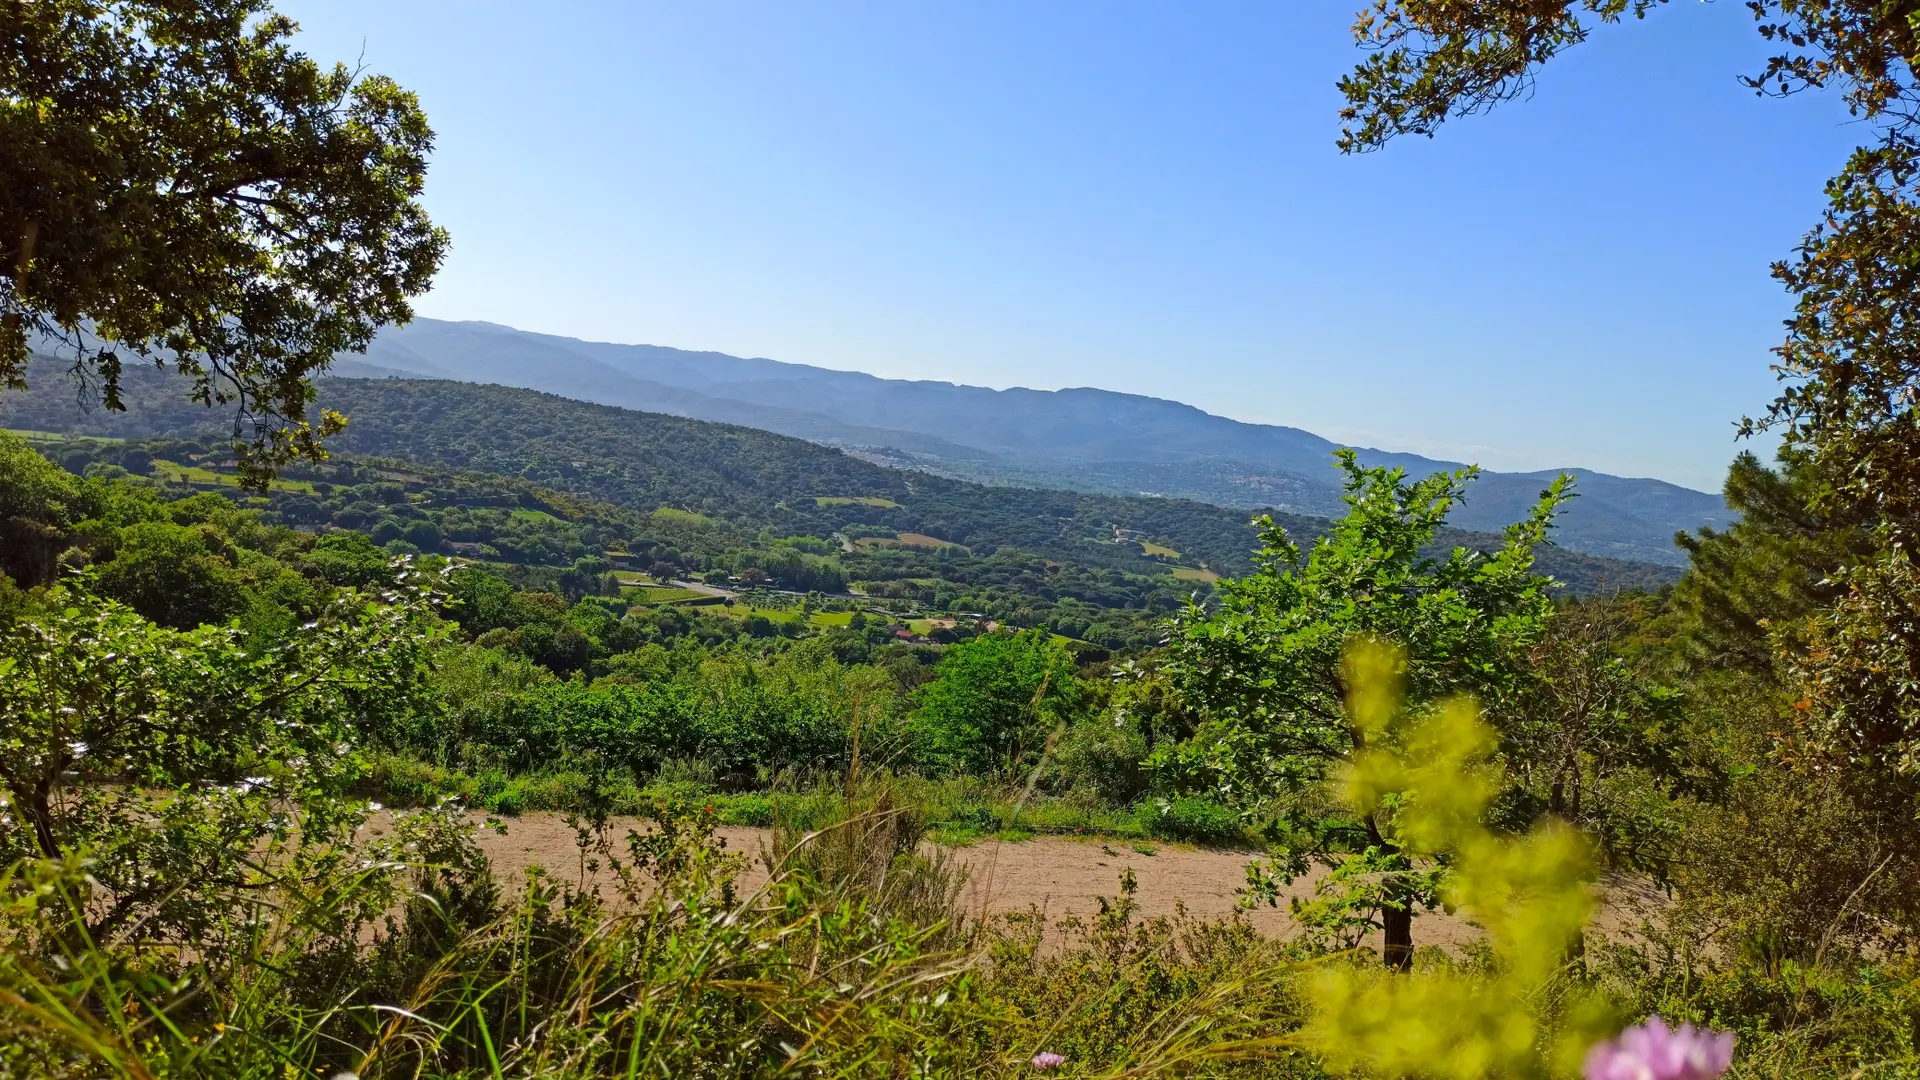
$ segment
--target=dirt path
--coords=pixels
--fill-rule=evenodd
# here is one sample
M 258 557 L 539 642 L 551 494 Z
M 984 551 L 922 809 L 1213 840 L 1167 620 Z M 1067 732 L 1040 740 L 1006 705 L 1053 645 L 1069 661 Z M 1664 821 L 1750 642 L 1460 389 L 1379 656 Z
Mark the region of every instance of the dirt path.
M 1191 916 L 1216 920 L 1234 916 L 1250 853 L 1163 843 L 1132 845 L 1121 841 L 1078 837 L 1044 836 L 1017 842 L 985 841 L 949 850 L 968 874 L 963 906 L 971 918 L 1040 909 L 1052 922 L 1068 915 L 1090 916 L 1098 911 L 1098 898 L 1119 896 L 1120 874 L 1131 868 L 1137 879 L 1136 899 L 1143 917 L 1172 915 L 1181 904 Z M 483 827 L 484 815 L 474 814 L 478 843 L 509 891 L 520 886 L 529 867 L 537 865 L 564 881 L 574 882 L 582 875 L 575 832 L 558 814 L 537 812 L 506 820 L 504 834 Z M 1618 942 L 1634 939 L 1643 922 L 1655 917 L 1667 901 L 1644 882 L 1613 879 L 1603 883 L 1592 927 L 1603 937 Z M 1463 916 L 1438 911 L 1420 915 L 1415 922 L 1415 946 L 1435 945 L 1454 951 L 1480 937 L 1481 931 Z M 767 879 L 762 854 L 773 838 L 771 829 L 728 827 L 717 830 L 729 850 L 745 854 L 751 862 L 740 884 L 751 889 Z M 1289 896 L 1308 897 L 1323 870 L 1295 882 L 1281 898 L 1280 908 L 1262 907 L 1244 915 L 1261 933 L 1284 938 L 1300 932 L 1286 908 Z M 637 819 L 615 822 L 614 836 L 645 826 Z M 378 832 L 386 826 L 384 813 L 370 824 Z M 1366 944 L 1379 948 L 1377 932 Z
M 1226 919 L 1237 911 L 1236 890 L 1244 884 L 1246 863 L 1254 854 L 1163 843 L 1131 845 L 1114 839 L 1045 836 L 1017 842 L 985 841 L 951 850 L 969 877 L 963 902 L 970 917 L 1040 909 L 1052 920 L 1071 914 L 1089 917 L 1098 910 L 1098 898 L 1118 896 L 1121 872 L 1131 868 L 1137 879 L 1136 899 L 1143 916 L 1171 915 L 1182 904 L 1190 915 L 1207 919 Z M 530 866 L 538 865 L 566 882 L 582 875 L 575 832 L 555 813 L 530 813 L 506 821 L 505 835 L 481 827 L 477 841 L 508 888 L 516 888 Z M 1478 937 L 1478 929 L 1459 916 L 1436 912 L 1416 920 L 1416 944 L 1456 948 Z M 718 831 L 730 850 L 742 852 L 753 862 L 741 884 L 750 889 L 766 879 L 761 853 L 771 841 L 771 829 L 723 828 Z M 1264 907 L 1246 915 L 1261 933 L 1284 937 L 1297 933 L 1283 898 L 1279 908 Z M 1316 876 L 1295 882 L 1290 894 L 1309 897 Z M 615 835 L 640 826 L 639 821 L 617 821 Z

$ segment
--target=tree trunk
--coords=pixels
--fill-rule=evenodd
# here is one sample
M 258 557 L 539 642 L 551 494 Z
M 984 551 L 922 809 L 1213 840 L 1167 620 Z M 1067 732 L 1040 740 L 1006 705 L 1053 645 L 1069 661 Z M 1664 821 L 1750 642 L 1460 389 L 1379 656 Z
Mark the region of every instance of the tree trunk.
M 1397 907 L 1389 903 L 1382 906 L 1381 911 L 1384 936 L 1384 961 L 1389 970 L 1410 972 L 1412 965 L 1412 947 L 1411 926 L 1413 914 L 1411 905 Z M 1374 815 L 1370 813 L 1362 817 L 1372 846 L 1390 854 L 1398 854 L 1398 848 L 1386 840 Z
M 37 842 L 44 857 L 50 859 L 59 859 L 61 854 L 53 829 L 53 816 L 51 808 L 52 776 L 43 776 L 32 791 L 29 805 L 23 809 L 32 817 Z
M 1412 969 L 1413 951 L 1411 929 L 1413 914 L 1410 909 L 1388 906 L 1382 908 L 1382 922 L 1384 933 L 1384 944 L 1383 957 L 1388 970 L 1404 972 Z

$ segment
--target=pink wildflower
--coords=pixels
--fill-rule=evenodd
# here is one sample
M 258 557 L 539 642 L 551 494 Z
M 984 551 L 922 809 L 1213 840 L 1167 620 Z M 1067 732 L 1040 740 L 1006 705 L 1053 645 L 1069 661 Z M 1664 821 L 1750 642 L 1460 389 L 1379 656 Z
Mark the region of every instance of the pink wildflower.
M 1056 1053 L 1043 1051 L 1035 1055 L 1031 1060 L 1032 1066 L 1038 1070 L 1051 1070 L 1062 1064 L 1065 1060 L 1063 1055 Z
M 1698 1030 L 1686 1023 L 1672 1030 L 1656 1015 L 1641 1025 L 1624 1030 L 1617 1039 L 1596 1045 L 1585 1060 L 1585 1080 L 1714 1080 L 1729 1068 L 1734 1044 L 1733 1034 Z

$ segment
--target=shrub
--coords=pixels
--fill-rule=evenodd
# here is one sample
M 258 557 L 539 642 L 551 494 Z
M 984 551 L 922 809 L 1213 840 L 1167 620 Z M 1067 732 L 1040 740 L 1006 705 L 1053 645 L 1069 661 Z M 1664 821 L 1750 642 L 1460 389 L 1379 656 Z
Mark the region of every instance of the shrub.
M 949 647 L 937 666 L 936 677 L 917 691 L 913 725 L 926 763 L 944 771 L 982 774 L 1020 769 L 1039 753 L 1055 726 L 1075 715 L 1084 696 L 1072 657 L 1044 632 L 1028 631 L 1014 634 L 989 634 Z
M 1138 811 L 1142 827 L 1150 834 L 1170 839 L 1222 846 L 1246 842 L 1246 833 L 1238 815 L 1227 807 L 1207 799 L 1193 796 L 1182 796 L 1171 799 L 1155 799 L 1143 803 Z
M 1090 787 L 1111 805 L 1130 806 L 1146 792 L 1149 783 L 1142 763 L 1149 751 L 1148 741 L 1137 725 L 1108 722 L 1103 719 L 1088 719 L 1072 725 L 1055 748 L 1050 771 L 1065 787 Z
M 823 787 L 806 796 L 781 803 L 773 840 L 765 858 L 770 874 L 787 875 L 818 895 L 862 900 L 875 914 L 921 926 L 928 943 L 958 944 L 964 937 L 957 901 L 966 876 L 945 851 L 928 854 L 920 850 L 928 828 L 922 810 L 901 797 L 890 776 L 862 781 L 850 778 L 844 791 Z
M 716 801 L 718 819 L 721 825 L 767 827 L 774 825 L 776 820 L 776 801 L 767 794 L 755 792 L 722 797 Z
M 389 804 L 398 807 L 416 807 L 432 805 L 449 795 L 468 801 L 478 801 L 479 786 L 470 776 L 404 755 L 377 754 L 372 757 L 366 783 L 368 789 Z
M 525 800 L 519 781 L 513 781 L 501 789 L 487 796 L 484 801 L 485 808 L 493 813 L 509 817 L 518 816 L 525 808 Z
M 1133 877 L 1122 872 L 1117 895 L 1099 900 L 1099 913 L 1091 919 L 1069 918 L 1049 925 L 1037 911 L 1002 917 L 988 935 L 989 976 L 980 987 L 982 1013 L 997 1018 L 967 1033 L 1017 1061 L 1039 1048 L 1062 1055 L 1081 1076 L 1172 1075 L 1324 1080 L 1325 1075 L 1310 1058 L 1283 1049 L 1306 1014 L 1293 952 L 1284 944 L 1256 933 L 1246 921 L 1204 922 L 1185 915 L 1138 919 Z

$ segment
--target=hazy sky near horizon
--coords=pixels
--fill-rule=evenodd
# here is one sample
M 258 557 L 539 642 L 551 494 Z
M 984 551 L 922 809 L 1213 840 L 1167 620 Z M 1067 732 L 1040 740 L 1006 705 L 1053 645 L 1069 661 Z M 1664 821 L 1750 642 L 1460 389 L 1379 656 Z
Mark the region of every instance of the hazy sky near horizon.
M 1110 0 L 746 3 L 283 0 L 307 53 L 391 76 L 418 93 L 439 135 L 425 202 L 454 238 L 450 258 L 419 312 L 596 340 L 649 343 L 994 387 L 1095 386 L 1180 400 L 1241 420 L 1299 426 L 1335 439 L 1515 470 L 1579 466 L 1715 489 L 1734 451 L 1733 422 L 1765 407 L 1776 387 L 1768 365 L 1790 302 L 1767 271 L 1819 217 L 1822 185 L 1867 133 L 1829 95 L 1759 100 L 1735 79 L 1758 68 L 1766 49 L 1738 0 L 1679 0 L 1642 21 L 1606 27 L 1544 71 L 1533 98 L 1361 157 L 1339 156 L 1336 79 L 1359 58 L 1347 31 L 1356 0 L 1179 4 Z

